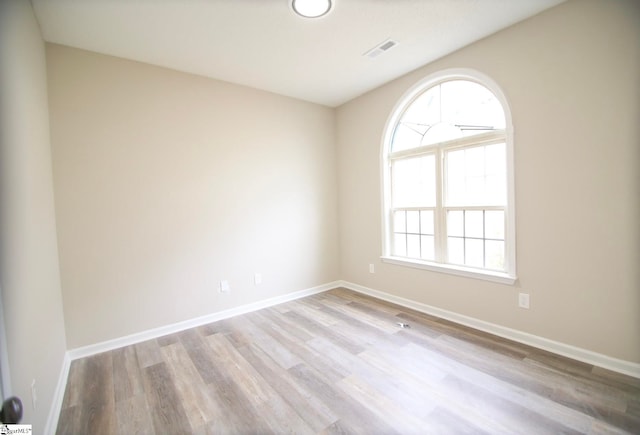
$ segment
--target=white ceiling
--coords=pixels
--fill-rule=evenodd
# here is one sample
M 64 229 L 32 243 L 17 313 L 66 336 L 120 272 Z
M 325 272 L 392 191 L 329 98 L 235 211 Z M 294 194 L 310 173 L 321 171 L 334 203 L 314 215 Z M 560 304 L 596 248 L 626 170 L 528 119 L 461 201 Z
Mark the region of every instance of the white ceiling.
M 564 0 L 333 0 L 334 8 L 328 15 L 317 19 L 303 19 L 293 13 L 288 0 L 31 0 L 46 41 L 170 68 L 239 84 L 334 107 L 453 51 L 558 4 Z M 372 60 L 362 54 L 389 38 L 398 42 L 397 46 Z

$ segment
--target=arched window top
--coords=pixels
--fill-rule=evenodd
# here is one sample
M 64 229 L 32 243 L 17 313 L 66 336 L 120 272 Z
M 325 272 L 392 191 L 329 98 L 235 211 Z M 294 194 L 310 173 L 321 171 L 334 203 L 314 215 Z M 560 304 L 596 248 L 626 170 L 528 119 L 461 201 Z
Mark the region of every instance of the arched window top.
M 396 124 L 391 141 L 391 152 L 401 151 L 427 145 L 445 142 L 466 137 L 505 129 L 506 122 L 503 106 L 493 92 L 477 82 L 465 79 L 456 78 L 442 80 L 425 89 L 409 101 Z

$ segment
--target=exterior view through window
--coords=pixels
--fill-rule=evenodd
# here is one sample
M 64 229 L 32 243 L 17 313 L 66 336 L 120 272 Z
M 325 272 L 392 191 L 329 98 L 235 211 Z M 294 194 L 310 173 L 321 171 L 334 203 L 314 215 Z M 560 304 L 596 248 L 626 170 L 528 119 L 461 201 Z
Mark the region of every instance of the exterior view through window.
M 385 180 L 384 216 L 385 234 L 384 258 L 419 265 L 445 267 L 450 272 L 477 272 L 498 277 L 515 277 L 514 236 L 512 213 L 512 168 L 510 164 L 510 134 L 503 104 L 493 92 L 476 80 L 457 78 L 448 78 L 433 82 L 414 92 L 394 113 L 387 127 L 383 155 L 383 176 Z

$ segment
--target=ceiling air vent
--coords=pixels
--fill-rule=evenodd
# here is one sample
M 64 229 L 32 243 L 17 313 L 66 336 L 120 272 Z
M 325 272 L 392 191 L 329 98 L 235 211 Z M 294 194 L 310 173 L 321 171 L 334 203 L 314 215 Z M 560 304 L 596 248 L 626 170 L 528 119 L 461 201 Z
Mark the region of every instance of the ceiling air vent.
M 383 42 L 379 44 L 375 47 L 363 54 L 363 56 L 370 58 L 375 58 L 381 54 L 389 50 L 398 44 L 395 40 L 388 39 Z

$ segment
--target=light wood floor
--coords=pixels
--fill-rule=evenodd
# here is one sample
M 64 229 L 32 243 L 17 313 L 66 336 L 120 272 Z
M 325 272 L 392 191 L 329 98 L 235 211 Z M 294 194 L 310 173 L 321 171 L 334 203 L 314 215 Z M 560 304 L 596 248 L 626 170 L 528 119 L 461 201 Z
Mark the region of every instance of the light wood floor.
M 57 433 L 62 434 L 295 433 L 428 434 L 432 433 L 543 434 L 574 433 L 615 434 L 640 432 L 640 380 L 577 362 L 342 289 L 336 290 L 72 362 Z M 411 325 L 402 329 L 397 322 Z

